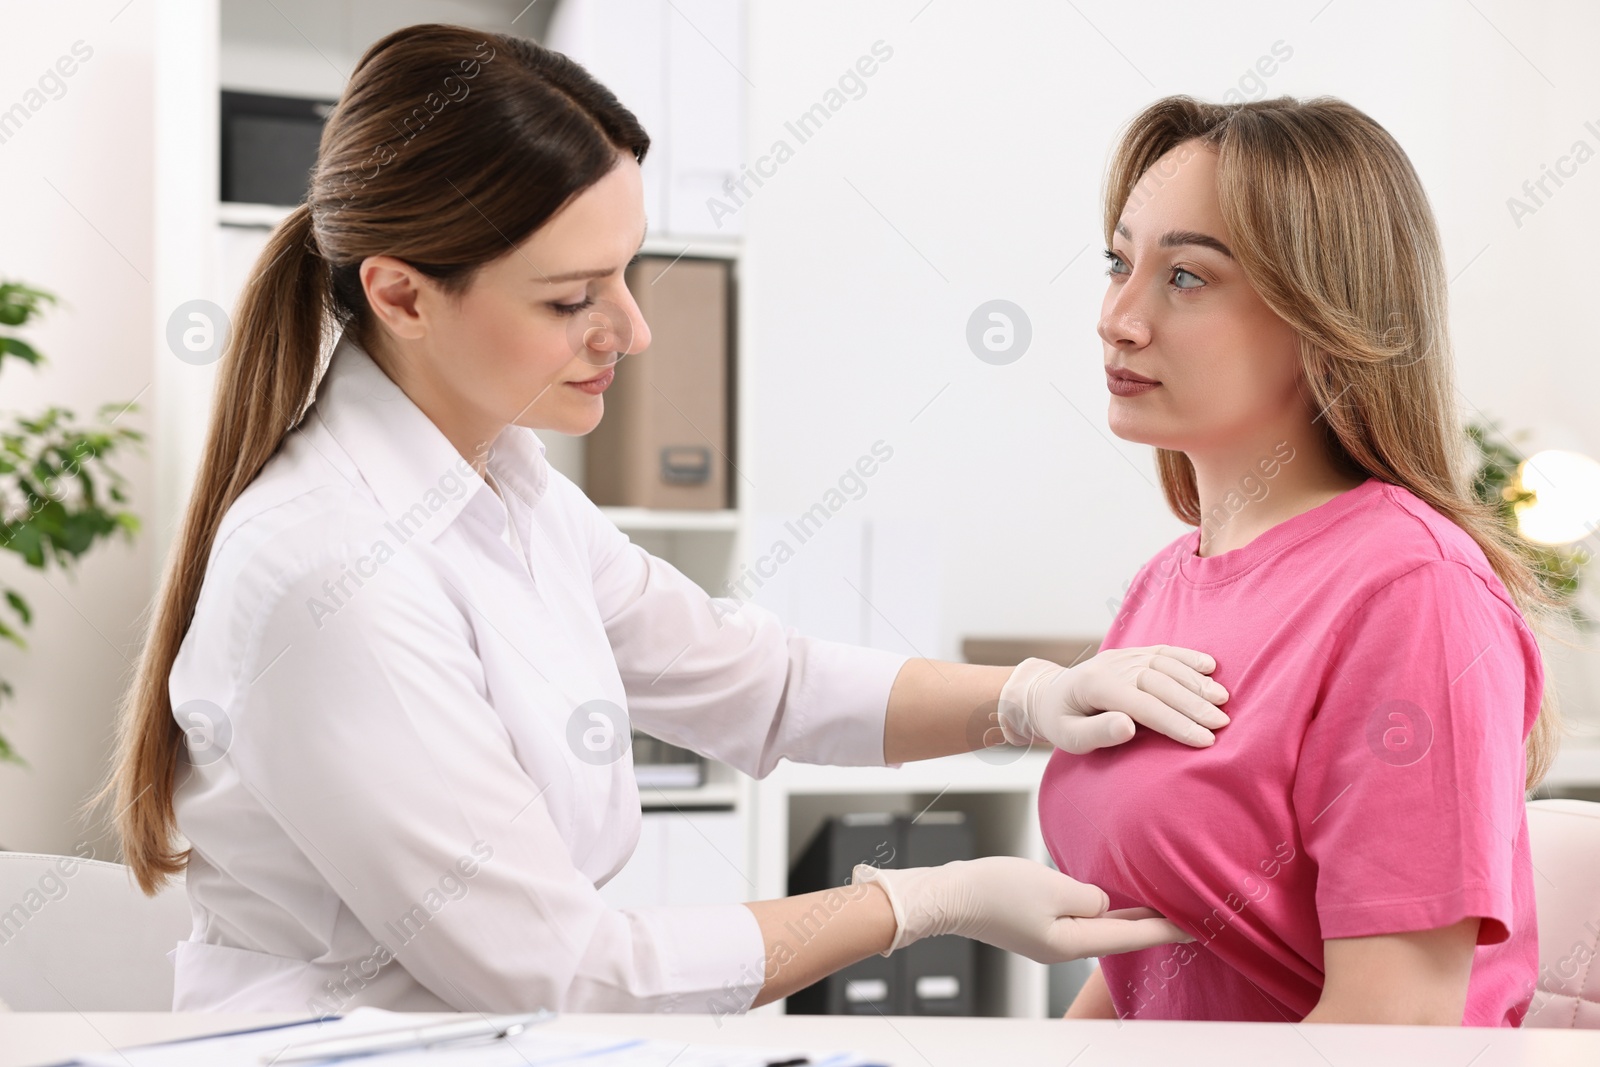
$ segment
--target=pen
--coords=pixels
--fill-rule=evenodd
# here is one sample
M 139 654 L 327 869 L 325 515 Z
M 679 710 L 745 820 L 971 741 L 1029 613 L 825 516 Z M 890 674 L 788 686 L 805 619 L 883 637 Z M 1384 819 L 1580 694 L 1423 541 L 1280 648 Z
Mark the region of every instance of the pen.
M 403 1028 L 309 1042 L 290 1046 L 275 1056 L 264 1056 L 261 1062 L 269 1064 L 300 1063 L 414 1049 L 478 1038 L 502 1039 L 519 1033 L 527 1027 L 552 1019 L 555 1013 L 542 1010 L 529 1014 L 492 1016 L 472 1020 Z

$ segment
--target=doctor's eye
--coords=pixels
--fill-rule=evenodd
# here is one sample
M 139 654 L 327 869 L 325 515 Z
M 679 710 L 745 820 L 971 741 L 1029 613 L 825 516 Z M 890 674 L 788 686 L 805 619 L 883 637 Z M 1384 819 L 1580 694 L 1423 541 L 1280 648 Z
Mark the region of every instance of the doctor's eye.
M 593 305 L 593 297 L 588 297 L 577 303 L 567 304 L 552 302 L 548 306 L 560 316 L 571 316 Z
M 1105 272 L 1108 275 L 1116 275 L 1128 273 L 1127 266 L 1119 255 L 1110 249 L 1106 249 L 1103 254 L 1110 264 Z

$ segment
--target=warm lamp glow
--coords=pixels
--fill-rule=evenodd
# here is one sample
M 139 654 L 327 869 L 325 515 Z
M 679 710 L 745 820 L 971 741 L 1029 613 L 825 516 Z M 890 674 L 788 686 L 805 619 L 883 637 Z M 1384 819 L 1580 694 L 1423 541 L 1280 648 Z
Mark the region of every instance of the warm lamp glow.
M 1514 506 L 1520 534 L 1531 541 L 1547 545 L 1562 545 L 1584 539 L 1600 528 L 1600 463 L 1584 455 L 1567 451 L 1547 450 L 1538 453 L 1519 464 L 1517 478 L 1522 488 L 1535 496 Z

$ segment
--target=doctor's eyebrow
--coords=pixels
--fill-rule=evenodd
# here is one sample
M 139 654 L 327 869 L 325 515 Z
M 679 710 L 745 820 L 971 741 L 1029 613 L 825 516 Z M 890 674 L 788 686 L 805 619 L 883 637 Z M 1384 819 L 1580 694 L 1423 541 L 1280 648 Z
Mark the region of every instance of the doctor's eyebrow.
M 1208 235 L 1194 231 L 1182 230 L 1174 230 L 1163 234 L 1159 241 L 1159 247 L 1168 248 L 1192 245 L 1210 248 L 1232 259 L 1233 255 L 1230 249 L 1221 241 Z M 1132 241 L 1132 236 L 1125 224 L 1119 223 L 1116 227 L 1116 233 Z
M 560 274 L 548 275 L 542 275 L 532 280 L 547 283 L 558 283 L 579 280 L 585 280 L 607 276 L 615 272 L 618 268 L 612 267 L 573 271 Z M 642 235 L 638 248 L 635 253 L 636 257 L 645 242 L 645 235 Z

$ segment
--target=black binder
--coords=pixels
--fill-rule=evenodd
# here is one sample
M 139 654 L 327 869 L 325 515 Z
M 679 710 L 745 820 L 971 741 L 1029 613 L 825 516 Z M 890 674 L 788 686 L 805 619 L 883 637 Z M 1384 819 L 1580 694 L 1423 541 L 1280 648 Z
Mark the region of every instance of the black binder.
M 948 936 L 924 939 L 886 958 L 875 954 L 789 996 L 787 1006 L 789 1014 L 972 1015 L 973 1006 L 974 945 L 965 938 Z M 788 889 L 791 895 L 848 886 L 857 862 L 888 868 L 935 865 L 972 856 L 972 835 L 962 812 L 927 812 L 915 819 L 883 813 L 855 813 L 828 819 L 791 870 Z M 798 945 L 813 935 L 828 916 L 824 907 L 813 917 L 792 925 L 788 932 Z
M 973 978 L 975 967 L 975 944 L 967 938 L 949 935 L 919 940 L 894 955 L 902 958 L 902 983 L 910 1015 L 968 1016 L 974 1014 Z M 973 857 L 972 832 L 962 812 L 926 812 L 905 829 L 905 867 L 933 866 Z

